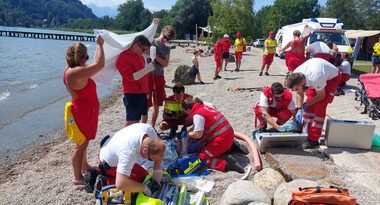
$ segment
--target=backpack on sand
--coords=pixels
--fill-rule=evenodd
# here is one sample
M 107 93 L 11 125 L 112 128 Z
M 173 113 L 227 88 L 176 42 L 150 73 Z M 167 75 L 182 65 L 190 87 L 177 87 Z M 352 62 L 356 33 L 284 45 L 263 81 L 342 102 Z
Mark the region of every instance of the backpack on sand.
M 356 199 L 348 194 L 348 190 L 336 187 L 325 188 L 319 187 L 310 187 L 306 188 L 299 188 L 300 191 L 292 192 L 292 200 L 287 205 L 356 205 Z

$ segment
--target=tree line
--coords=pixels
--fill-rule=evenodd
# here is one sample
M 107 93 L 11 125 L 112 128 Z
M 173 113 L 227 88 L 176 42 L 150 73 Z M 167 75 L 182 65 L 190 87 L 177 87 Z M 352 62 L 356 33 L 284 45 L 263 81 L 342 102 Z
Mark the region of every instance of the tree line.
M 90 29 L 97 28 L 113 30 L 140 31 L 150 25 L 152 18 L 157 17 L 161 19 L 160 26 L 171 25 L 176 29 L 178 38 L 183 39 L 186 34 L 195 34 L 195 25 L 204 27 L 210 24 L 213 34 L 213 39 L 220 37 L 226 33 L 233 37 L 236 31 L 240 31 L 249 40 L 255 38 L 262 38 L 267 36 L 268 31 L 276 31 L 284 25 L 300 22 L 305 18 L 328 17 L 342 19 L 346 29 L 380 29 L 380 0 L 328 0 L 324 6 L 319 5 L 317 0 L 275 0 L 273 5 L 263 7 L 255 13 L 253 9 L 255 0 L 177 0 L 170 10 L 163 10 L 151 12 L 145 8 L 142 0 L 129 0 L 118 6 L 118 15 L 114 18 L 107 16 L 97 18 L 88 13 L 87 7 L 83 9 L 79 0 L 0 0 L 0 25 L 29 25 L 40 25 L 45 22 L 38 22 L 30 23 L 35 19 L 47 19 L 48 25 L 67 28 Z M 28 13 L 19 8 L 22 4 L 27 8 Z M 39 2 L 37 8 L 32 6 L 34 2 Z M 16 9 L 12 10 L 9 5 L 13 5 Z M 57 8 L 56 4 L 61 6 Z
M 174 6 L 169 10 L 162 10 L 151 13 L 149 10 L 145 9 L 142 0 L 131 0 L 121 4 L 118 8 L 118 14 L 115 19 L 109 17 L 105 17 L 90 21 L 82 20 L 78 20 L 68 25 L 73 28 L 101 28 L 137 31 L 144 29 L 150 24 L 153 17 L 157 17 L 161 19 L 161 25 L 172 25 L 176 29 L 178 38 L 183 39 L 187 33 L 191 34 L 195 34 L 195 24 L 204 27 L 210 24 L 213 34 L 213 40 L 224 35 L 226 33 L 233 38 L 235 31 L 240 31 L 248 40 L 256 38 L 262 38 L 267 36 L 268 31 L 276 31 L 284 25 L 300 22 L 306 18 L 315 18 L 320 17 L 339 18 L 343 20 L 346 29 L 366 29 L 368 30 L 380 28 L 380 0 L 328 0 L 324 6 L 318 5 L 318 0 L 275 0 L 273 5 L 265 6 L 254 12 L 253 8 L 255 0 L 177 0 Z

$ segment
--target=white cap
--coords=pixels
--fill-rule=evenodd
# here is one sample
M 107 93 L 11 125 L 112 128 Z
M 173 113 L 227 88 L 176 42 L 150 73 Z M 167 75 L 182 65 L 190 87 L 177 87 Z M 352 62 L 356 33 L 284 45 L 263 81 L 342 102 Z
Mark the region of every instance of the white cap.
M 224 34 L 223 38 L 229 38 L 229 35 L 228 34 Z

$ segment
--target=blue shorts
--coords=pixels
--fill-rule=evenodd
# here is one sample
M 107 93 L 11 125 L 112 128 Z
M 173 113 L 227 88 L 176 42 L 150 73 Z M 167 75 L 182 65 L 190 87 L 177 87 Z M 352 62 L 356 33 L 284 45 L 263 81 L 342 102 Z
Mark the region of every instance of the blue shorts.
M 123 101 L 126 108 L 126 120 L 129 121 L 136 121 L 140 120 L 142 115 L 147 115 L 147 108 L 148 110 L 147 103 L 147 94 L 134 94 L 124 93 Z
M 379 65 L 380 63 L 380 56 L 372 56 L 372 64 L 375 65 Z

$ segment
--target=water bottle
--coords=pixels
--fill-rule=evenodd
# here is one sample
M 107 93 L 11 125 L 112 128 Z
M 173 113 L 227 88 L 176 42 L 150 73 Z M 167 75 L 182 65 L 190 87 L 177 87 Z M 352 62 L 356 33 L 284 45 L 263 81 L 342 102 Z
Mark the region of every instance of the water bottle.
M 372 141 L 372 146 L 375 147 L 380 147 L 380 133 L 374 133 Z

